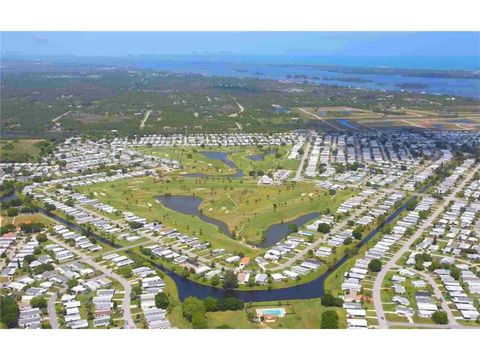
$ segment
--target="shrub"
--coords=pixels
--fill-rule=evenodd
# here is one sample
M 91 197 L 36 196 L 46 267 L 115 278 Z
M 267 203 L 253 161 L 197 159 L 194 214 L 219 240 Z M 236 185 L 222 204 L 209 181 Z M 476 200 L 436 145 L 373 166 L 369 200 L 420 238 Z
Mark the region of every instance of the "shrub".
M 344 302 L 341 298 L 337 298 L 335 297 L 331 294 L 327 293 L 321 298 L 321 302 L 323 306 L 329 306 L 342 307 Z
M 324 329 L 338 329 L 338 314 L 333 310 L 327 310 L 322 313 L 321 324 L 321 328 Z
M 42 309 L 47 307 L 47 300 L 42 296 L 35 296 L 37 297 L 33 297 L 30 301 L 30 305 L 35 308 L 39 308 Z
M 432 315 L 431 317 L 433 321 L 437 324 L 448 324 L 448 317 L 446 312 L 442 311 L 435 311 Z

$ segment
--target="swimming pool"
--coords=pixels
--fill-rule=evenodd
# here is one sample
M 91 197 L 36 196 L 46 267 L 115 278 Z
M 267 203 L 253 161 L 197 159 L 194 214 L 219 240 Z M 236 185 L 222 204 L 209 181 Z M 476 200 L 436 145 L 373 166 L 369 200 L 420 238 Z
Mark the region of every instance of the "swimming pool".
M 274 309 L 272 310 L 262 310 L 262 313 L 266 315 L 276 315 L 278 316 L 282 314 L 282 311 L 279 309 Z
M 267 308 L 265 309 L 257 309 L 257 314 L 258 316 L 267 315 L 272 315 L 276 316 L 281 317 L 285 316 L 286 313 L 284 308 Z

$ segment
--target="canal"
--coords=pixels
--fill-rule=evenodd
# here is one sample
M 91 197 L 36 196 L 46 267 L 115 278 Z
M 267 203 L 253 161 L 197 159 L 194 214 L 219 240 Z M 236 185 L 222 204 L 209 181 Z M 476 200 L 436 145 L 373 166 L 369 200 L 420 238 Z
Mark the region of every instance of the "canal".
M 241 299 L 246 302 L 271 301 L 317 298 L 323 296 L 325 280 L 332 273 L 347 261 L 350 256 L 344 256 L 338 260 L 336 264 L 323 274 L 310 282 L 287 288 L 267 290 L 227 290 L 216 288 L 198 283 L 183 277 L 171 271 L 156 263 L 151 261 L 152 265 L 164 272 L 175 281 L 181 301 L 188 296 L 195 296 L 201 298 L 209 296 L 220 298 L 227 296 L 234 296 Z M 356 246 L 359 249 L 373 238 L 386 226 L 392 223 L 410 203 L 414 201 L 416 197 L 412 196 L 390 215 L 386 219 L 383 223 L 379 225 L 360 241 Z M 74 223 L 49 212 L 44 209 L 40 208 L 40 212 L 48 216 L 74 230 L 85 233 L 99 241 L 121 250 L 121 246 L 117 244 L 112 245 L 111 241 L 89 231 Z M 425 192 L 429 186 L 426 186 L 418 192 Z M 127 254 L 132 251 L 126 251 Z

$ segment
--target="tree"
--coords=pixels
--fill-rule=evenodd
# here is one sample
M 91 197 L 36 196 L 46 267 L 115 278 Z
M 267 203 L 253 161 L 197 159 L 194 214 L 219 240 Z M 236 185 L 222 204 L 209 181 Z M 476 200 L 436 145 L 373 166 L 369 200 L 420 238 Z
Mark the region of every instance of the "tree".
M 15 225 L 11 224 L 7 224 L 7 225 L 0 227 L 0 235 L 3 235 L 9 232 L 13 232 L 17 230 L 16 229 Z
M 18 215 L 18 209 L 13 207 L 12 207 L 7 210 L 7 216 L 12 217 L 14 217 Z
M 290 224 L 288 226 L 289 231 L 293 233 L 299 232 L 298 231 L 298 225 L 294 223 Z
M 321 328 L 324 329 L 338 329 L 338 314 L 333 310 L 327 310 L 322 313 L 321 324 Z
M 321 233 L 326 234 L 330 232 L 330 225 L 329 225 L 325 223 L 320 223 L 318 226 L 317 231 Z
M 363 227 L 362 225 L 358 225 L 353 231 L 352 234 L 355 239 L 360 240 L 362 236 L 363 232 Z
M 206 329 L 208 328 L 208 324 L 207 319 L 204 313 L 196 311 L 192 316 L 192 321 L 191 319 L 192 325 L 192 327 L 195 329 Z
M 160 292 L 155 295 L 155 304 L 157 308 L 165 309 L 168 307 L 169 303 L 169 299 L 168 295 L 162 292 Z
M 332 295 L 333 294 L 327 293 L 321 298 L 321 304 L 324 306 L 329 306 L 342 307 L 343 305 L 343 301 L 341 298 L 337 298 Z
M 24 257 L 24 261 L 28 264 L 29 264 L 37 259 L 35 255 L 27 255 Z
M 21 223 L 20 226 L 21 231 L 22 231 L 25 233 L 35 233 L 44 230 L 45 226 L 43 223 Z
M 214 286 L 218 286 L 220 282 L 220 280 L 219 276 L 214 276 L 210 281 L 211 285 Z
M 139 222 L 135 221 L 131 221 L 127 223 L 129 224 L 127 225 L 129 225 L 131 229 L 138 229 L 144 226 L 143 225 L 143 224 Z
M 225 311 L 229 310 L 233 311 L 238 310 L 242 310 L 244 307 L 244 303 L 242 300 L 235 297 L 227 297 L 222 299 L 221 299 L 218 306 L 220 311 Z
M 368 267 L 369 271 L 376 272 L 380 272 L 382 268 L 382 262 L 378 259 L 374 259 L 369 262 Z
M 67 199 L 69 200 L 65 201 L 65 205 L 72 207 L 75 205 L 75 201 L 74 203 L 73 199 Z
M 47 307 L 47 300 L 42 296 L 35 296 L 37 297 L 33 297 L 30 301 L 30 305 L 35 308 L 39 308 L 42 309 Z
M 56 206 L 52 204 L 45 203 L 45 205 L 44 205 L 46 210 L 49 212 L 54 211 L 56 208 Z
M 436 311 L 432 314 L 431 319 L 437 324 L 448 324 L 448 316 L 446 312 L 442 311 Z
M 212 297 L 206 297 L 203 301 L 207 312 L 213 312 L 218 311 L 219 307 L 218 306 L 218 302 L 216 298 Z
M 74 287 L 78 285 L 78 280 L 77 280 L 74 278 L 67 280 L 68 291 L 69 290 L 70 290 Z
M 36 235 L 36 236 L 37 241 L 41 242 L 39 243 L 46 242 L 48 239 L 45 233 L 40 233 Z
M 192 296 L 188 296 L 184 301 L 182 307 L 182 311 L 183 315 L 187 320 L 192 321 L 192 317 L 194 313 L 200 312 L 201 313 L 205 313 L 205 306 L 202 300 L 198 299 L 199 298 Z
M 238 281 L 237 277 L 234 273 L 233 271 L 229 270 L 227 271 L 226 271 L 224 275 L 223 286 L 226 289 L 232 289 L 238 287 Z
M 456 280 L 459 280 L 461 274 L 460 270 L 456 267 L 452 267 L 450 271 L 450 275 Z
M 8 328 L 14 328 L 18 326 L 19 308 L 17 302 L 11 297 L 2 295 L 0 298 L 0 321 Z

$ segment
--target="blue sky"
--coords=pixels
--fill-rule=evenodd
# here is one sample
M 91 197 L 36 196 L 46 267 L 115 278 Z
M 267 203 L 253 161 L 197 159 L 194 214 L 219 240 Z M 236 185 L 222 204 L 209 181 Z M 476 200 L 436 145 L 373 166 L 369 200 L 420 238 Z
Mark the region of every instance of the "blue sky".
M 141 55 L 148 54 L 162 55 L 171 54 L 177 55 L 194 54 L 275 55 L 352 56 L 480 56 L 480 32 L 1 32 L 1 49 L 3 54 L 46 55 L 107 56 Z

